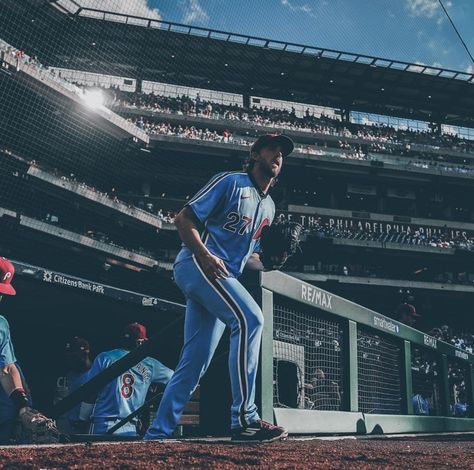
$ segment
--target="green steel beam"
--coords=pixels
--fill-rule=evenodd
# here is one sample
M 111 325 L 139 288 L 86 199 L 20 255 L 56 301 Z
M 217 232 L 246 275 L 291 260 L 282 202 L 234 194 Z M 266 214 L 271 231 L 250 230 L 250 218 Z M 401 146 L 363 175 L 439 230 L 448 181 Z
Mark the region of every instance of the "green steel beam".
M 469 365 L 468 387 L 468 405 L 469 417 L 473 418 L 474 416 L 474 368 L 472 364 Z
M 262 310 L 264 317 L 264 323 L 262 339 L 260 362 L 260 371 L 259 375 L 261 395 L 260 413 L 263 420 L 273 423 L 274 419 L 273 412 L 273 293 L 266 289 L 262 289 Z
M 446 355 L 442 354 L 440 362 L 440 372 L 442 380 L 441 383 L 441 390 L 442 404 L 441 408 L 443 416 L 450 416 L 450 395 L 449 391 L 448 368 L 448 359 Z
M 352 412 L 358 412 L 358 371 L 357 348 L 357 325 L 353 320 L 348 320 L 347 325 L 347 333 L 344 338 L 345 361 L 344 380 L 344 410 Z
M 402 350 L 402 381 L 404 389 L 402 393 L 402 396 L 404 400 L 404 409 L 406 414 L 411 415 L 413 414 L 413 403 L 412 398 L 413 394 L 412 375 L 411 362 L 412 364 L 411 351 L 411 346 L 410 341 L 404 340 L 404 346 Z

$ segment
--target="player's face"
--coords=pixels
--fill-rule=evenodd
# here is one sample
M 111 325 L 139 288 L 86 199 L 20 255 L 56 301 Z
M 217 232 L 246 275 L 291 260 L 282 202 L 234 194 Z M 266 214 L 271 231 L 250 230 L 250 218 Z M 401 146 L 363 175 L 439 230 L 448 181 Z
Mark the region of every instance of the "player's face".
M 283 149 L 278 145 L 274 146 L 267 146 L 260 150 L 256 157 L 256 163 L 263 176 L 271 178 L 276 178 L 279 174 L 281 170 L 283 162 Z

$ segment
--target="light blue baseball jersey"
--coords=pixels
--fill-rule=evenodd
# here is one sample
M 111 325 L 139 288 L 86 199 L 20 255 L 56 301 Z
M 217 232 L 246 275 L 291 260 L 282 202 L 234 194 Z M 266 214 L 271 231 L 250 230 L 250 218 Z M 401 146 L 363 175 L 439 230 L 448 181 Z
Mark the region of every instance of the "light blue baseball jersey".
M 246 263 L 251 254 L 260 251 L 260 237 L 262 230 L 266 225 L 270 225 L 275 215 L 275 205 L 270 196 L 263 193 L 247 172 L 228 172 L 217 174 L 187 203 L 202 224 L 202 241 L 211 253 L 222 260 L 232 276 L 237 277 L 241 274 Z M 175 262 L 192 257 L 192 252 L 184 245 Z
M 160 383 L 167 384 L 174 371 L 165 366 L 159 361 L 150 357 L 146 357 L 139 363 L 115 379 L 104 387 L 99 393 L 96 400 L 92 414 L 92 419 L 99 418 L 118 418 L 123 419 L 140 407 L 145 401 L 149 386 L 153 383 Z M 87 374 L 87 380 L 89 380 L 124 356 L 130 352 L 122 348 L 100 353 L 95 359 L 90 369 Z
M 0 368 L 5 366 L 16 362 L 16 358 L 14 352 L 13 345 L 11 341 L 10 331 L 9 324 L 5 317 L 0 316 Z
M 9 324 L 5 317 L 0 316 L 0 369 L 10 364 L 16 363 L 16 358 L 11 340 Z M 2 386 L 0 386 L 0 423 L 6 420 L 16 416 L 17 411 L 9 397 L 4 391 Z

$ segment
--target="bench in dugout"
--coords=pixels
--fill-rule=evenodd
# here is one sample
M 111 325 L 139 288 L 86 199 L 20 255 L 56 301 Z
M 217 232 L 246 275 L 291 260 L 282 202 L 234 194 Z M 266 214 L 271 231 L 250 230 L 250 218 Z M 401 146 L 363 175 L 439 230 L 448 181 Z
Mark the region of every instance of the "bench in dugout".
M 174 437 L 180 437 L 198 434 L 200 423 L 200 387 L 199 384 L 185 407 L 177 427 L 174 434 Z M 161 400 L 158 400 L 150 406 L 146 412 L 149 423 L 153 422 Z

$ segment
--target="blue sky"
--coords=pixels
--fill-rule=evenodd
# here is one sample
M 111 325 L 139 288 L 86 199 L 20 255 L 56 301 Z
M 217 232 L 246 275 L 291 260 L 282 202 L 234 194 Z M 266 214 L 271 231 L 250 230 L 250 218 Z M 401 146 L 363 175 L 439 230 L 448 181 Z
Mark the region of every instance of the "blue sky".
M 169 21 L 307 45 L 378 56 L 391 59 L 422 63 L 451 69 L 474 72 L 474 65 L 460 42 L 437 0 L 82 0 L 83 4 L 89 4 L 109 10 L 137 10 L 150 16 Z M 473 55 L 474 51 L 474 0 L 442 0 Z

